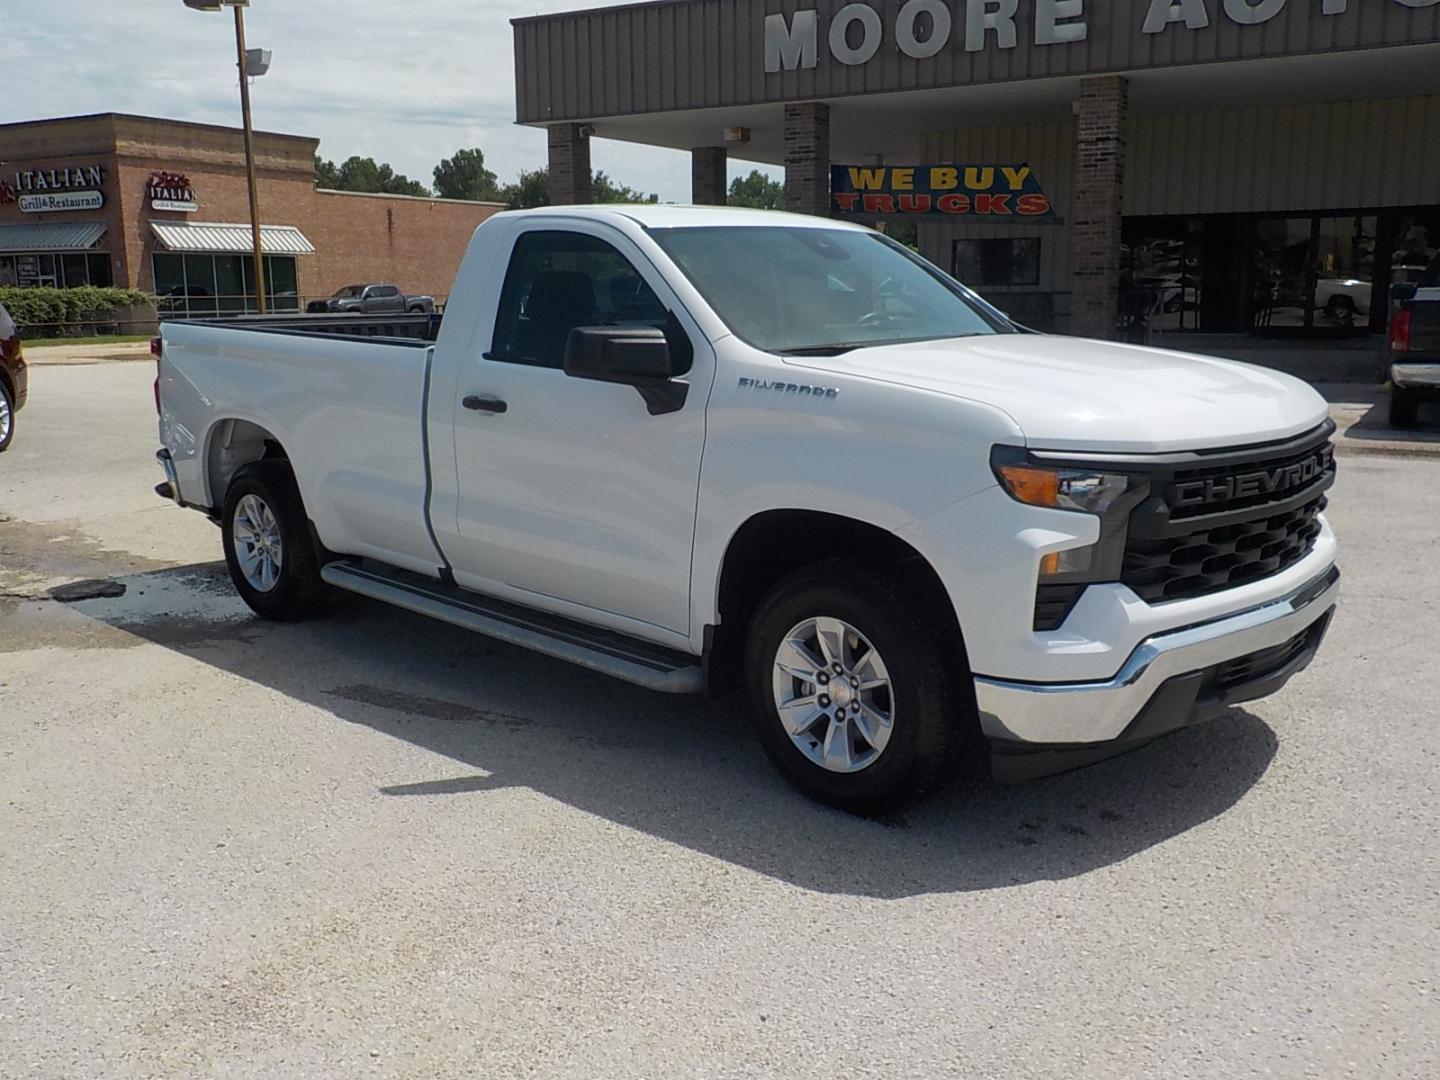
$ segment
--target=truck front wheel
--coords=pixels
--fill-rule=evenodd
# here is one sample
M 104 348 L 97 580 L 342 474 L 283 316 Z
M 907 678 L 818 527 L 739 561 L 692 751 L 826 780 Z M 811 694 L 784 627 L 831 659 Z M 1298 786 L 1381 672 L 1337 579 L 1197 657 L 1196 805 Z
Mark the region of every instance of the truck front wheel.
M 264 618 L 280 621 L 296 621 L 315 612 L 324 590 L 301 496 L 288 465 L 277 461 L 252 463 L 237 471 L 227 491 L 221 521 L 224 550 L 229 573 L 238 592 L 252 610 Z
M 873 815 L 898 809 L 936 784 L 955 763 L 967 729 L 952 668 L 964 659 L 945 655 L 930 602 L 903 574 L 839 560 L 796 572 L 779 583 L 760 606 L 751 624 L 746 650 L 746 672 L 752 714 L 762 746 L 782 774 L 797 788 L 818 800 L 853 813 Z

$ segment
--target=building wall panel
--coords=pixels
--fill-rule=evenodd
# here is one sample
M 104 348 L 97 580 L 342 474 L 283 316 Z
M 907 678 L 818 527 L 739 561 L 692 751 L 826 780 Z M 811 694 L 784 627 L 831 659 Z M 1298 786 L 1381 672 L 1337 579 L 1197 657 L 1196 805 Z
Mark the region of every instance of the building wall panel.
M 1124 213 L 1128 215 L 1200 214 L 1440 204 L 1440 97 L 1418 97 L 1359 102 L 1340 102 L 1131 117 Z
M 965 52 L 963 4 L 956 2 L 952 41 L 935 56 L 918 61 L 902 55 L 895 43 L 894 22 L 901 0 L 868 0 L 881 17 L 885 37 L 873 60 L 851 67 L 834 60 L 827 45 L 831 18 L 848 0 L 671 0 L 516 20 L 517 118 L 523 123 L 594 119 L 598 116 L 846 96 L 852 94 L 1127 71 L 1167 66 L 1440 41 L 1440 5 L 1412 9 L 1392 0 L 1354 0 L 1343 15 L 1324 16 L 1318 2 L 1291 2 L 1266 24 L 1240 27 L 1225 16 L 1219 0 L 1207 0 L 1212 23 L 1202 31 L 1173 26 L 1158 34 L 1141 33 L 1150 0 L 1111 0 L 1087 5 L 1088 39 L 1080 43 L 1035 45 L 1034 3 L 1026 0 L 1019 5 L 1016 48 L 998 49 L 989 35 L 986 49 Z M 767 74 L 763 69 L 765 16 L 811 9 L 818 11 L 818 62 L 815 68 Z

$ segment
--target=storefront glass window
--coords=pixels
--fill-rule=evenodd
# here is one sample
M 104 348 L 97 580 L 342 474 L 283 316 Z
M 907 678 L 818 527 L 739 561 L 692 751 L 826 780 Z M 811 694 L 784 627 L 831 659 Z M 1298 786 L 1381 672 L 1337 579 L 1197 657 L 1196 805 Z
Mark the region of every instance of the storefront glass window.
M 68 253 L 60 256 L 62 282 L 67 287 L 82 286 L 88 284 L 88 265 L 86 256 L 82 253 Z
M 86 256 L 88 272 L 88 281 L 90 285 L 100 287 L 110 287 L 113 283 L 113 277 L 111 260 L 109 255 L 104 253 L 93 253 Z
M 158 313 L 162 315 L 185 315 L 187 310 L 185 302 L 185 284 L 183 259 L 180 255 L 158 253 L 153 256 L 153 264 Z
M 1304 327 L 1307 323 L 1309 269 L 1311 261 L 1312 220 L 1309 216 L 1283 219 L 1261 219 L 1255 225 L 1255 263 L 1252 274 L 1252 325 L 1258 329 L 1274 327 Z
M 253 279 L 253 259 L 245 255 L 186 255 L 155 253 L 153 260 L 156 293 L 159 298 L 158 310 L 162 316 L 200 318 L 258 312 L 258 306 Z M 295 258 L 286 256 L 266 256 L 267 290 L 271 311 L 299 311 Z
M 266 257 L 267 293 L 272 310 L 279 312 L 300 311 L 296 262 L 292 257 Z
M 1312 317 L 1314 326 L 1348 328 L 1368 325 L 1374 287 L 1374 264 L 1377 219 L 1373 216 L 1318 218 L 1316 242 L 1315 283 L 1312 292 Z
M 247 289 L 242 265 L 245 260 L 239 255 L 218 255 L 213 257 L 218 307 L 221 314 L 226 315 L 244 314 L 247 309 L 247 296 L 251 294 L 251 290 Z
M 1378 218 L 1370 215 L 1261 218 L 1255 225 L 1254 265 L 1252 271 L 1252 325 L 1259 330 L 1274 328 L 1308 328 L 1324 330 L 1364 329 L 1369 325 L 1374 289 L 1374 265 Z
M 1403 215 L 1396 220 L 1395 239 L 1391 263 L 1391 285 L 1416 285 L 1440 255 L 1440 209 L 1428 214 Z
M 189 316 L 198 318 L 214 317 L 218 312 L 215 278 L 215 256 L 209 255 L 183 255 L 185 275 L 185 296 L 188 304 Z
M 88 285 L 109 286 L 113 281 L 108 253 L 23 253 L 0 255 L 0 286 L 46 286 L 70 288 Z
M 1175 218 L 1126 223 L 1122 255 L 1121 305 L 1127 323 L 1147 323 L 1150 329 L 1168 332 L 1200 329 L 1202 286 L 1202 223 L 1193 219 Z
M 986 238 L 956 240 L 954 246 L 954 274 L 962 282 L 972 287 L 1020 287 L 1038 285 L 1040 272 L 1040 238 Z

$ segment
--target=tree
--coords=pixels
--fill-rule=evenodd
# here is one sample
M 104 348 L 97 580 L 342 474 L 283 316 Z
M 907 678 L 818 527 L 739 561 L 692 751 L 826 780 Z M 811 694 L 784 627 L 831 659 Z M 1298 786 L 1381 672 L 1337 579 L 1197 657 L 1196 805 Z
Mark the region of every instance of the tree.
M 614 182 L 602 171 L 597 171 L 592 174 L 592 197 L 595 203 L 636 203 L 655 204 L 660 201 L 656 193 L 644 194 L 637 190 Z
M 500 195 L 510 209 L 526 209 L 549 205 L 548 172 L 544 168 L 530 171 L 522 171 L 514 183 L 505 185 Z
M 339 171 L 334 162 L 323 159 L 317 154 L 315 158 L 316 187 L 335 190 L 339 183 Z
M 500 196 L 506 202 L 509 209 L 524 209 L 549 205 L 550 199 L 547 168 L 521 172 L 515 183 L 505 185 Z M 652 193 L 646 194 L 611 180 L 603 171 L 592 172 L 592 200 L 597 203 L 645 203 L 654 204 L 659 202 L 659 194 Z
M 503 197 L 495 173 L 485 167 L 483 152 L 478 148 L 460 149 L 453 157 L 442 161 L 434 168 L 433 175 L 436 193 L 442 198 L 476 201 L 499 201 Z
M 396 172 L 388 163 L 378 164 L 371 158 L 362 158 L 356 155 L 337 166 L 332 162 L 316 158 L 316 185 L 343 191 L 429 196 L 431 192 L 421 183 Z
M 783 183 L 772 179 L 760 170 L 752 170 L 747 176 L 735 178 L 730 185 L 728 196 L 728 204 L 734 206 L 770 210 L 779 210 L 785 208 L 785 191 Z

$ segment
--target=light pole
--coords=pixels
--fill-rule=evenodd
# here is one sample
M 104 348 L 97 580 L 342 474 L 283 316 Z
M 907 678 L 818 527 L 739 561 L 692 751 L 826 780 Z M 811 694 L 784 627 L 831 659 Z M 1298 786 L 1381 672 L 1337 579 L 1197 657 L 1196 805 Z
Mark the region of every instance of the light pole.
M 220 11 L 227 6 L 233 8 L 242 111 L 243 131 L 249 201 L 254 281 L 256 285 L 258 310 L 263 316 L 268 310 L 266 292 L 254 154 L 249 85 L 249 66 L 245 37 L 243 10 L 248 6 L 249 0 L 184 0 L 185 6 L 202 11 Z M 264 69 L 256 73 L 264 75 Z

